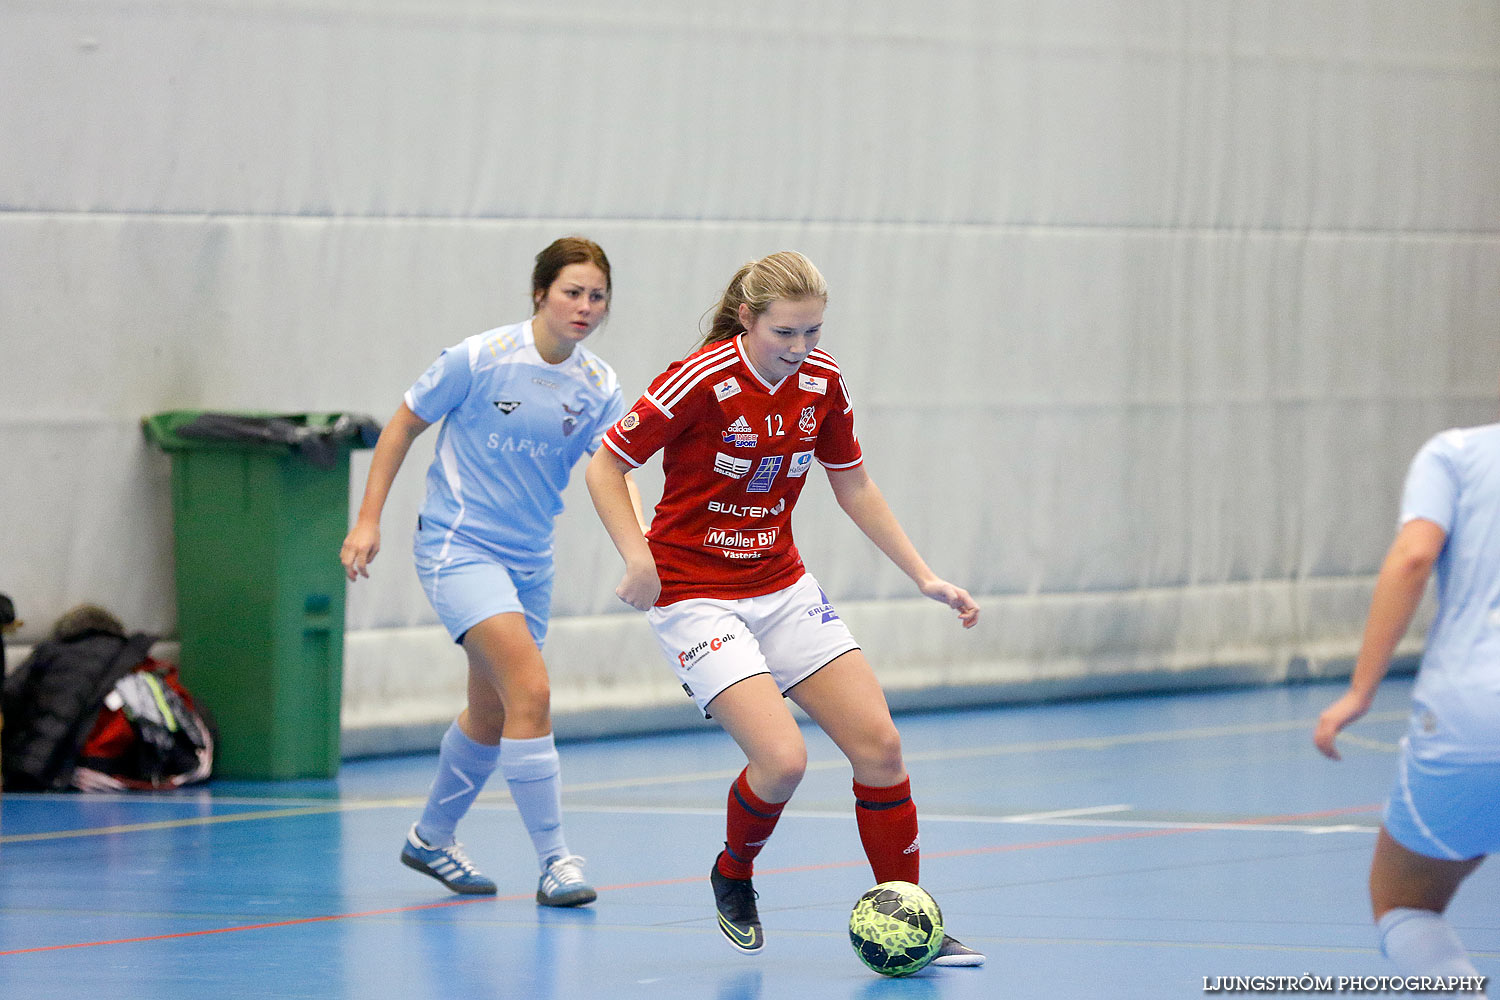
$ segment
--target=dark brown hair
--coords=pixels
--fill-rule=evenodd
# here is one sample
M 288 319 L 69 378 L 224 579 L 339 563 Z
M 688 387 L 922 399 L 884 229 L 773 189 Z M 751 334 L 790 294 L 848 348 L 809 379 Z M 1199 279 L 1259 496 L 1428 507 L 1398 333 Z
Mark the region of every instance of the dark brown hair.
M 563 268 L 571 264 L 586 263 L 595 264 L 605 275 L 607 298 L 612 296 L 611 268 L 607 257 L 601 247 L 593 241 L 580 236 L 568 236 L 555 240 L 536 255 L 532 279 L 532 298 L 534 311 L 539 307 L 540 301 L 557 278 Z

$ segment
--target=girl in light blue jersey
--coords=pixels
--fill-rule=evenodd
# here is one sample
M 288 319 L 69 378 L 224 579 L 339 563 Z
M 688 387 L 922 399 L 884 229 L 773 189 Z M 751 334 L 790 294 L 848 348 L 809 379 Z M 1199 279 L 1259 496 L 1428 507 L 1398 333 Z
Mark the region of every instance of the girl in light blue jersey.
M 380 546 L 379 518 L 395 477 L 415 437 L 442 420 L 414 543 L 416 569 L 433 608 L 468 658 L 468 702 L 441 741 L 438 770 L 424 811 L 407 835 L 400 861 L 464 894 L 494 894 L 497 885 L 475 869 L 455 839 L 455 828 L 498 765 L 531 837 L 541 871 L 536 900 L 546 906 L 579 906 L 597 898 L 563 836 L 560 799 L 560 762 L 551 731 L 549 677 L 540 653 L 550 614 L 553 526 L 573 464 L 599 447 L 603 433 L 623 412 L 623 397 L 611 368 L 581 344 L 607 316 L 612 288 L 609 262 L 597 243 L 567 236 L 538 253 L 532 279 L 534 313 L 529 320 L 476 335 L 445 351 L 411 388 L 378 439 L 355 525 L 342 545 L 341 558 L 350 581 L 365 575 Z
M 1406 975 L 1467 978 L 1466 995 L 1484 996 L 1466 950 L 1443 915 L 1462 881 L 1500 844 L 1500 424 L 1446 431 L 1427 442 L 1412 462 L 1402 498 L 1401 525 L 1378 576 L 1363 639 L 1348 690 L 1321 714 L 1314 737 L 1318 750 L 1337 761 L 1336 736 L 1344 727 L 1365 714 L 1421 599 L 1429 577 L 1436 571 L 1438 611 L 1428 636 L 1413 695 L 1413 713 L 1400 749 L 1397 779 L 1385 809 L 1370 871 L 1370 894 L 1382 950 Z

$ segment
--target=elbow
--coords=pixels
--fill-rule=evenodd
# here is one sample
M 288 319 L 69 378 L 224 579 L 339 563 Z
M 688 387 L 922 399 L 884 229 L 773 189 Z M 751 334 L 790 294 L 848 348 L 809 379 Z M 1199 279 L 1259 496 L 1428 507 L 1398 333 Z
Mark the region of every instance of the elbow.
M 845 489 L 834 489 L 833 492 L 835 501 L 843 512 L 852 518 L 860 507 L 858 493 Z
M 1446 544 L 1446 533 L 1440 526 L 1419 518 L 1408 522 L 1400 531 L 1388 552 L 1383 569 L 1406 578 L 1419 578 L 1423 580 L 1431 573 Z
M 1440 550 L 1424 545 L 1398 545 L 1389 553 L 1384 570 L 1404 579 L 1425 581 L 1435 566 Z
M 1422 551 L 1399 552 L 1392 558 L 1392 570 L 1405 577 L 1424 580 L 1432 573 L 1437 557 L 1437 553 Z

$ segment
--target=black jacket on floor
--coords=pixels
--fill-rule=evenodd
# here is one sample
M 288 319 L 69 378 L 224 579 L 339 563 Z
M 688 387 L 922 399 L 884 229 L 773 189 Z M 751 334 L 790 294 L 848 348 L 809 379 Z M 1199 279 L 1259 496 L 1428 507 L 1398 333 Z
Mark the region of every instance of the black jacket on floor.
M 93 727 L 105 697 L 117 682 L 146 659 L 156 637 L 141 632 L 129 636 L 109 630 L 91 630 L 41 642 L 15 671 L 5 678 L 3 689 L 3 727 L 0 731 L 0 763 L 3 767 L 3 787 L 7 792 L 68 788 L 79 752 Z

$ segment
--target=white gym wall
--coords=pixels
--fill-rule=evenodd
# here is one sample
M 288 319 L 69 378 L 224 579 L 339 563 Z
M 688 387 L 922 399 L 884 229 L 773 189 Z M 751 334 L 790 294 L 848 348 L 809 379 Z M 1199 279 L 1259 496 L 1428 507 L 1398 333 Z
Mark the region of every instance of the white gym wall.
M 981 599 L 982 624 L 969 633 L 915 591 L 812 484 L 795 521 L 801 551 L 860 638 L 897 705 L 931 705 L 1333 674 L 1348 669 L 1411 453 L 1438 429 L 1495 420 L 1500 385 L 1500 8 L 1488 0 L 1166 0 L 865 2 L 298 0 L 0 0 L 0 455 L 0 590 L 13 595 L 32 643 L 72 603 L 99 601 L 136 629 L 175 634 L 168 458 L 142 440 L 140 417 L 170 408 L 342 411 L 389 417 L 405 389 L 445 345 L 527 315 L 530 257 L 555 236 L 579 232 L 601 241 L 615 266 L 613 319 L 589 344 L 617 368 L 629 396 L 694 344 L 698 323 L 740 261 L 781 248 L 803 249 L 832 286 L 824 343 L 848 373 L 870 470 L 933 568 Z M 418 589 L 408 551 L 432 434 L 415 449 L 388 505 L 375 576 L 349 589 L 343 726 L 352 752 L 421 744 L 462 706 L 464 666 Z M 550 664 L 560 734 L 690 722 L 694 715 L 639 616 L 612 597 L 620 568 L 578 472 L 560 525 Z M 357 504 L 369 453 L 356 453 L 351 490 Z

